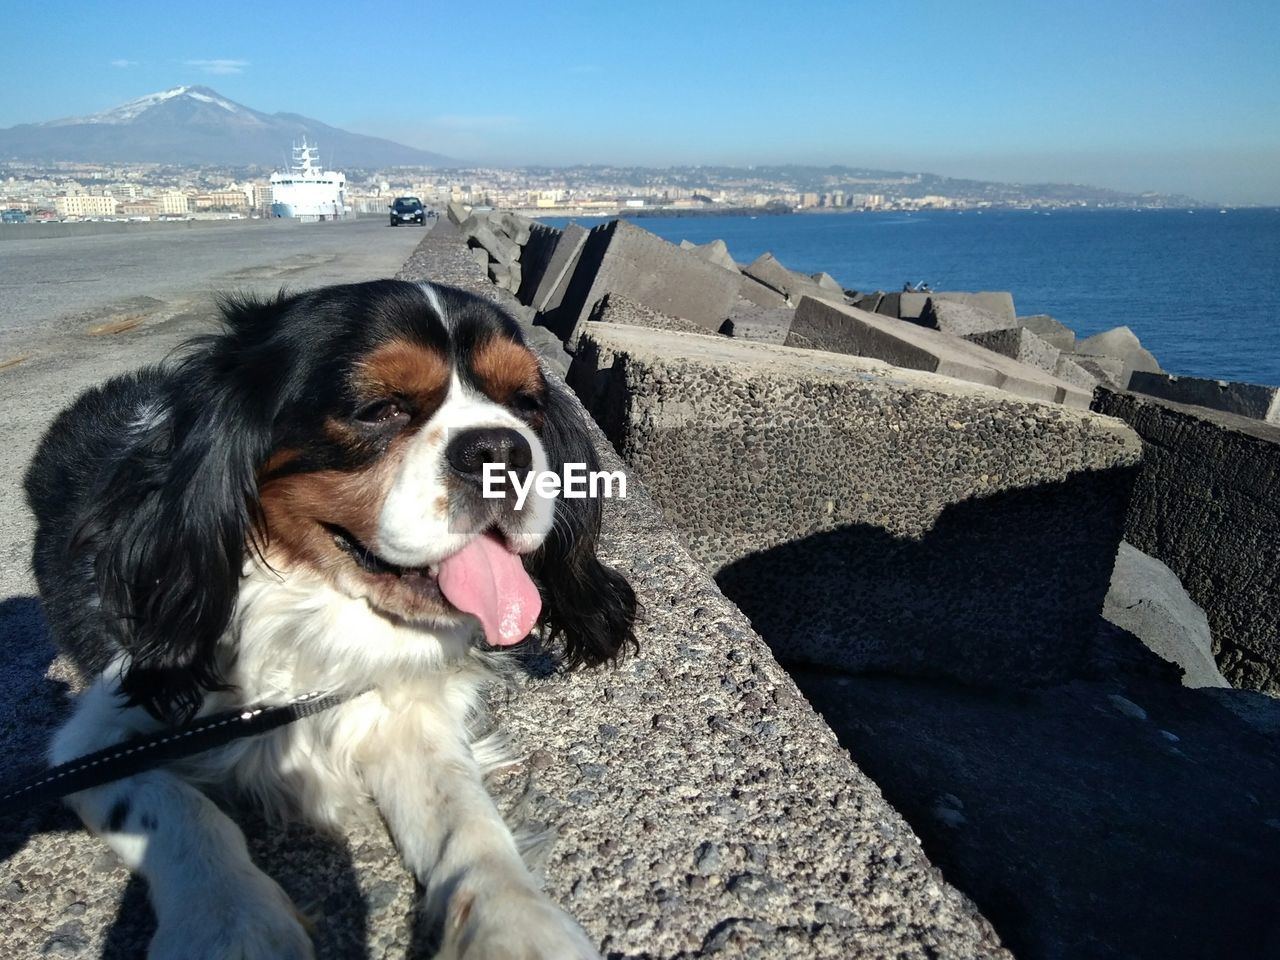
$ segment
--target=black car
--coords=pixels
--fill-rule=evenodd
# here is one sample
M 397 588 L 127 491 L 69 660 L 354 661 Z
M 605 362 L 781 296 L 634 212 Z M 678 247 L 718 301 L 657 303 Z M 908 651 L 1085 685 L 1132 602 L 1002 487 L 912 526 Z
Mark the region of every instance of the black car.
M 421 225 L 425 225 L 426 213 L 423 203 L 417 197 L 400 197 L 395 199 L 390 208 L 390 225 L 394 227 L 404 223 L 415 222 Z

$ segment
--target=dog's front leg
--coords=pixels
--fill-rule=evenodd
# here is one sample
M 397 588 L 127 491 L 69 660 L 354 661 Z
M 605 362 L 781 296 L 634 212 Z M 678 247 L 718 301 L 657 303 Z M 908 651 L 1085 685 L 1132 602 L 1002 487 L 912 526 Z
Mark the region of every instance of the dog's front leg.
M 287 894 L 252 863 L 241 831 L 205 794 L 166 770 L 153 770 L 71 795 L 67 801 L 88 827 L 105 841 L 129 869 L 146 878 L 158 925 L 147 956 L 153 960 L 311 960 L 313 947 Z M 56 765 L 123 740 L 142 717 L 138 708 L 122 708 L 113 682 L 103 677 L 80 698 L 75 713 L 56 736 L 49 754 Z
M 364 759 L 365 778 L 407 864 L 426 889 L 424 906 L 442 939 L 437 960 L 597 960 L 598 952 L 575 921 L 544 894 L 523 862 L 511 834 L 483 784 L 480 769 L 454 724 L 413 722 L 413 746 L 406 745 L 402 736 L 394 737 L 405 748 L 376 751 L 377 757 Z

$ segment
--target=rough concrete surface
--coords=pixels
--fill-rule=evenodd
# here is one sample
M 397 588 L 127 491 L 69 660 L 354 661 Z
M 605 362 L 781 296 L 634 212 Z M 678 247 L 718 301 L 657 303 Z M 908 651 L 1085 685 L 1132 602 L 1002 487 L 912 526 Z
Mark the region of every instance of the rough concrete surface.
M 702 258 L 729 270 L 737 271 L 739 268 L 729 251 L 726 243 L 722 240 L 716 239 L 704 244 L 698 245 L 686 240 L 681 240 L 680 247 L 689 250 Z
M 1211 632 L 1205 612 L 1192 600 L 1168 566 L 1122 541 L 1103 609 L 1103 618 L 1136 637 L 1149 649 L 1183 671 L 1183 685 L 1189 687 L 1230 687 L 1218 669 L 1213 657 Z
M 1174 375 L 1136 370 L 1130 376 L 1129 387 L 1131 391 L 1180 403 L 1204 407 L 1280 425 L 1280 387 Z
M 633 302 L 618 294 L 606 294 L 595 306 L 590 315 L 590 322 L 607 323 L 620 323 L 656 329 L 673 330 L 703 334 L 707 333 L 704 327 L 681 318 L 668 316 Z
M 821 350 L 879 359 L 897 366 L 919 370 L 995 387 L 1029 399 L 1057 402 L 1080 409 L 1087 409 L 1091 398 L 1089 392 L 1067 382 L 1058 380 L 1044 371 L 993 352 L 960 338 L 910 323 L 904 323 L 854 307 L 805 298 L 798 307 L 786 341 L 786 346 Z
M 965 337 L 972 334 L 1009 329 L 1007 317 L 962 302 L 930 297 L 927 301 L 917 321 L 922 325 L 955 336 Z
M 776 291 L 788 300 L 789 305 L 796 306 L 802 297 L 807 296 L 823 299 L 833 299 L 839 302 L 844 302 L 843 291 L 839 290 L 834 292 L 821 286 L 807 275 L 788 269 L 770 253 L 764 253 L 751 263 L 743 268 L 743 274 Z
M 1013 327 L 972 333 L 965 336 L 970 342 L 1019 362 L 1032 365 L 1057 376 L 1058 363 L 1060 350 L 1024 327 Z
M 566 291 L 589 231 L 576 223 L 571 223 L 564 228 L 542 271 L 537 286 L 528 303 L 540 312 L 554 310 L 559 307 Z
M 1022 316 L 1017 318 L 1017 325 L 1026 328 L 1063 352 L 1072 352 L 1075 344 L 1075 331 L 1048 315 L 1044 314 Z
M 837 677 L 816 672 L 794 674 L 803 692 L 922 837 L 926 851 L 950 878 L 973 896 L 1019 960 L 1269 960 L 1280 955 L 1280 916 L 1275 909 L 1280 870 L 1280 703 L 1259 694 L 1221 689 L 1190 690 L 1156 677 L 1108 672 L 1107 678 L 1004 694 L 892 677 Z
M 1156 358 L 1142 346 L 1137 336 L 1126 326 L 1119 326 L 1076 342 L 1075 351 L 1082 355 L 1100 355 L 1114 358 L 1122 361 L 1122 368 L 1119 376 L 1115 381 L 1120 388 L 1127 388 L 1130 376 L 1134 371 L 1163 372 Z
M 764 307 L 740 297 L 735 303 L 725 325 L 721 327 L 721 332 L 739 339 L 754 340 L 782 345 L 786 339 L 795 313 L 794 309 L 786 306 Z
M 1095 396 L 1095 409 L 1126 421 L 1143 439 L 1146 453 L 1126 520 L 1126 541 L 1169 566 L 1209 619 L 1218 666 L 1232 685 L 1280 695 L 1280 428 L 1251 419 L 1129 393 L 1100 389 Z
M 520 803 L 530 774 L 536 785 L 528 810 L 559 832 L 544 865 L 549 893 L 574 913 L 610 960 L 707 957 L 930 958 L 1008 957 L 976 910 L 927 863 L 913 834 L 843 751 L 745 621 L 683 548 L 633 476 L 628 499 L 606 503 L 604 555 L 630 577 L 645 607 L 640 654 L 615 669 L 565 675 L 547 671 L 547 660 L 532 656 L 529 675 L 495 706 L 526 761 L 495 780 L 493 789 L 506 810 Z M 37 758 L 75 680 L 45 641 L 27 565 L 32 523 L 20 503 L 17 482 L 40 433 L 58 409 L 88 383 L 163 355 L 173 342 L 206 326 L 195 319 L 161 329 L 134 330 L 110 341 L 73 344 L 59 363 L 0 371 L 10 410 L 0 430 L 0 508 L 8 521 L 0 565 L 0 633 L 5 643 L 0 720 L 6 771 Z M 0 957 L 136 957 L 152 924 L 142 890 L 69 815 L 51 806 L 0 825 L 2 839 Z M 300 826 L 280 830 L 244 818 L 254 855 L 312 918 L 320 958 L 429 957 L 431 952 L 413 921 L 413 889 L 380 824 L 369 820 L 337 838 L 319 838 Z M 452 282 L 505 302 L 448 228 L 423 240 L 401 275 Z M 608 468 L 620 466 L 601 438 L 597 443 Z
M 729 271 L 625 221 L 615 220 L 590 230 L 563 301 L 554 315 L 548 314 L 544 321 L 570 348 L 576 343 L 577 332 L 603 294 L 615 292 L 658 312 L 694 322 L 712 332 L 719 330 L 738 294 L 741 278 L 737 271 Z
M 877 312 L 907 320 L 919 321 L 930 299 L 963 304 L 1000 318 L 1004 327 L 1015 326 L 1017 322 L 1012 296 L 1010 292 L 969 292 L 947 291 L 913 292 L 902 291 L 883 295 L 877 307 Z
M 1049 404 L 1027 403 L 995 390 L 851 356 L 611 324 L 587 324 L 568 378 L 624 458 L 642 477 L 668 519 L 783 660 L 848 670 L 888 670 L 956 677 L 969 682 L 1035 682 L 1074 674 L 1102 607 L 1121 533 L 1128 491 L 1141 452 L 1137 437 L 1117 421 Z
M 528 239 L 522 246 L 520 257 L 520 263 L 522 270 L 522 279 L 520 287 L 515 291 L 517 298 L 521 303 L 532 304 L 546 271 L 559 245 L 562 235 L 562 230 L 538 223 L 530 223 Z

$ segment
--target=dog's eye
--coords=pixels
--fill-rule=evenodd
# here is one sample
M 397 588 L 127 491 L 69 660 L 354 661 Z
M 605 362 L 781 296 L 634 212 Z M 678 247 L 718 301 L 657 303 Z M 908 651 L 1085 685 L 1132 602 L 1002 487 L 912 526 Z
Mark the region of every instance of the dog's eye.
M 525 414 L 537 413 L 543 409 L 543 399 L 537 395 L 523 391 L 518 391 L 510 399 L 510 406 L 518 412 Z
M 358 422 L 374 425 L 383 425 L 389 422 L 407 419 L 409 415 L 399 401 L 393 400 L 379 400 L 366 405 L 356 410 L 354 417 Z

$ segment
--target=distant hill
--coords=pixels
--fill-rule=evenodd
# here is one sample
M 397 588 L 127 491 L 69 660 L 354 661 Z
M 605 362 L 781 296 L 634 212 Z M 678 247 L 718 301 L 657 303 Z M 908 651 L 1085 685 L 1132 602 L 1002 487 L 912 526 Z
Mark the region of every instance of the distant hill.
M 448 166 L 457 163 L 447 157 L 380 138 L 354 134 L 293 113 L 265 114 L 230 100 L 205 86 L 182 86 L 136 99 L 100 113 L 0 129 L 0 159 L 101 162 L 280 167 L 289 161 L 292 144 L 305 138 L 319 145 L 321 159 L 326 167 Z

